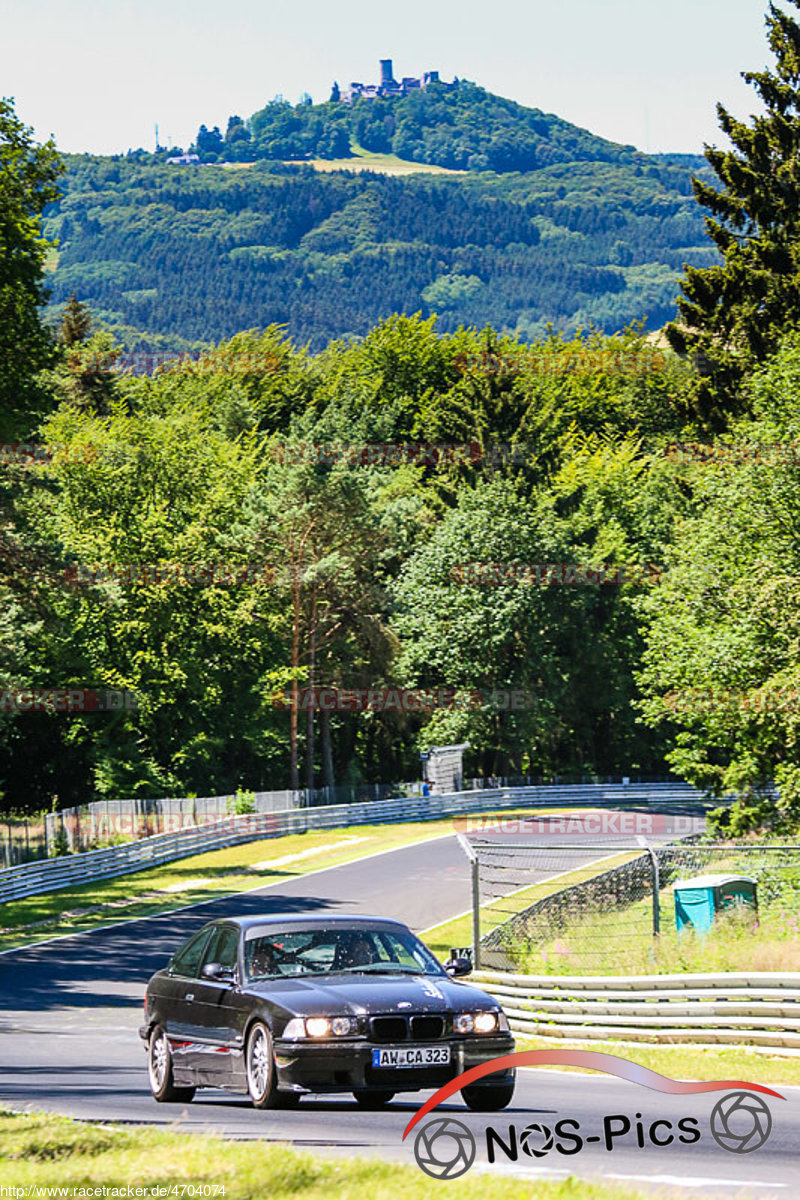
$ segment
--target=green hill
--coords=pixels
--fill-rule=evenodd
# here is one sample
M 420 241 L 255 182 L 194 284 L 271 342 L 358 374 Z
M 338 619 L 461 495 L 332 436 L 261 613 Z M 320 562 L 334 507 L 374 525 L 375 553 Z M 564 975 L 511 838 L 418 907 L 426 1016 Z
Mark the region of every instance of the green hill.
M 567 333 L 591 323 L 610 333 L 645 315 L 652 329 L 674 316 L 674 298 L 684 262 L 707 264 L 714 259 L 690 185 L 690 169 L 703 163 L 691 156 L 650 156 L 606 141 L 561 120 L 463 84 L 398 98 L 317 105 L 270 104 L 246 124 L 233 117 L 219 151 L 203 150 L 203 157 L 255 162 L 243 171 L 212 162 L 176 167 L 141 151 L 120 158 L 70 157 L 63 199 L 46 212 L 45 233 L 59 242 L 51 263 L 52 315 L 73 291 L 131 348 L 178 348 L 228 337 L 241 329 L 284 323 L 293 337 L 318 349 L 333 338 L 361 334 L 392 312 L 438 313 L 444 332 L 462 324 L 491 325 L 527 340 L 540 337 L 550 322 Z M 316 171 L 311 164 L 277 161 L 301 154 L 317 154 L 320 167 L 353 164 L 353 170 Z M 406 173 L 413 157 L 442 169 L 442 174 Z M 324 134 L 331 122 L 346 133 L 343 161 L 341 139 Z
M 274 101 L 252 115 L 246 127 L 250 139 L 244 137 L 235 117 L 225 137 L 216 147 L 214 141 L 200 135 L 196 147 L 204 161 L 242 161 L 242 157 L 290 160 L 344 157 L 353 142 L 371 152 L 396 154 L 401 159 L 453 169 L 476 171 L 530 171 L 562 162 L 632 162 L 637 154 L 634 147 L 611 143 L 557 117 L 492 94 L 472 83 L 461 81 L 454 86 L 436 83 L 408 95 L 312 105 Z

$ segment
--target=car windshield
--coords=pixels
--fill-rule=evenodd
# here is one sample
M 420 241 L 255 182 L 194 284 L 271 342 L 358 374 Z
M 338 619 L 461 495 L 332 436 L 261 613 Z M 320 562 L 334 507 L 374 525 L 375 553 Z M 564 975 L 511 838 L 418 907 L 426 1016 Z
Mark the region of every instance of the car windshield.
M 385 974 L 445 974 L 437 960 L 410 931 L 335 927 L 300 930 L 280 930 L 273 927 L 257 927 L 247 931 L 245 945 L 245 969 L 248 980 L 345 973 Z

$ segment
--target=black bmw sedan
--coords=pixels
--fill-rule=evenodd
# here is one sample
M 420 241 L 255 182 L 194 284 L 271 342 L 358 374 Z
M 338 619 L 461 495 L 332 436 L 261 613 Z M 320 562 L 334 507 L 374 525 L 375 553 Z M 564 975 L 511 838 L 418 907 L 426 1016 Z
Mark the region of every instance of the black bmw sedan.
M 396 1093 L 438 1088 L 471 1067 L 514 1051 L 514 1042 L 503 1010 L 488 994 L 453 977 L 470 971 L 469 958 L 455 958 L 444 967 L 404 924 L 390 919 L 329 915 L 324 917 L 254 916 L 213 921 L 188 940 L 147 984 L 140 1035 L 147 1048 L 150 1089 L 156 1101 L 190 1102 L 197 1087 L 214 1087 L 248 1095 L 256 1108 L 294 1106 L 304 1093 L 352 1093 L 362 1106 L 375 1109 L 389 1102 Z M 498 1111 L 511 1101 L 514 1090 L 514 1071 L 502 1071 L 461 1089 L 466 1105 L 477 1111 Z

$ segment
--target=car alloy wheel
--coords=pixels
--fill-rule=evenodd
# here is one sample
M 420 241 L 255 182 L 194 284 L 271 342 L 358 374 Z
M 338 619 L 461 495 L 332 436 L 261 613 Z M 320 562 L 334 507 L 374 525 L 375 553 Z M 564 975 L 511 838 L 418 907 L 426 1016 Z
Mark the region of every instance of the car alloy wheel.
M 246 1056 L 246 1065 L 248 1092 L 255 1108 L 266 1108 L 273 1105 L 276 1092 L 275 1069 L 271 1034 L 263 1023 L 257 1022 L 252 1028 L 248 1037 Z
M 175 1087 L 173 1079 L 172 1057 L 166 1032 L 162 1027 L 157 1025 L 152 1030 L 148 1046 L 148 1075 L 152 1095 L 157 1102 L 178 1103 L 188 1103 L 193 1099 L 196 1089 L 192 1087 Z

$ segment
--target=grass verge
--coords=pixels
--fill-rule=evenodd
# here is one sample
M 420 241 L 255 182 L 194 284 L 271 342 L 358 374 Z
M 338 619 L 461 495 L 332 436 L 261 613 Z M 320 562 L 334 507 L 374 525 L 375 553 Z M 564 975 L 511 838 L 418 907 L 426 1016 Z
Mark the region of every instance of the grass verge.
M 94 1125 L 38 1113 L 13 1114 L 0 1112 L 0 1181 L 7 1186 L 70 1189 L 87 1189 L 137 1187 L 145 1189 L 177 1187 L 177 1195 L 199 1194 L 191 1188 L 216 1187 L 225 1200 L 331 1200 L 362 1200 L 428 1200 L 434 1190 L 447 1189 L 448 1183 L 434 1182 L 417 1167 L 364 1158 L 339 1159 L 297 1152 L 286 1146 L 253 1142 L 233 1142 L 214 1137 L 160 1130 Z M 586 1183 L 573 1178 L 553 1182 L 536 1179 L 535 1192 L 523 1181 L 474 1172 L 457 1180 L 458 1195 L 465 1200 L 510 1200 L 535 1195 L 537 1200 L 642 1200 L 642 1193 L 617 1184 Z
M 775 1084 L 800 1086 L 800 1058 L 780 1056 L 767 1049 L 743 1046 L 717 1047 L 703 1047 L 695 1045 L 667 1045 L 632 1043 L 613 1040 L 605 1041 L 585 1041 L 537 1037 L 516 1034 L 517 1050 L 585 1049 L 611 1054 L 676 1079 L 702 1081 L 720 1079 L 736 1079 L 768 1085 Z M 587 1073 L 575 1067 L 554 1067 L 548 1069 Z

